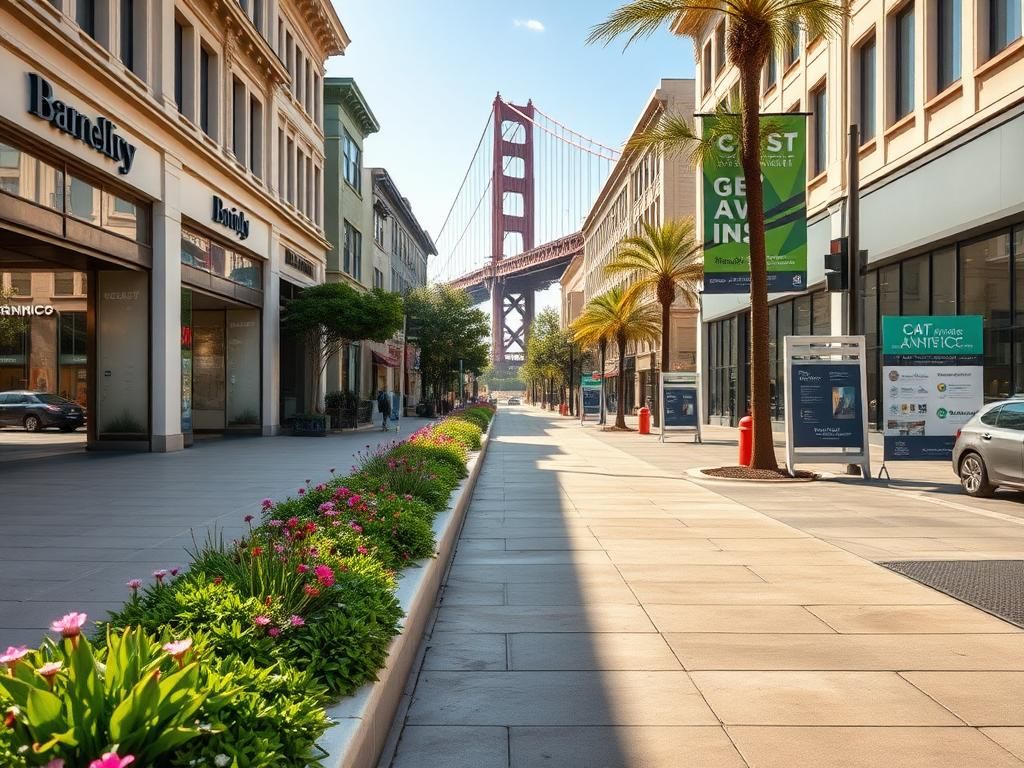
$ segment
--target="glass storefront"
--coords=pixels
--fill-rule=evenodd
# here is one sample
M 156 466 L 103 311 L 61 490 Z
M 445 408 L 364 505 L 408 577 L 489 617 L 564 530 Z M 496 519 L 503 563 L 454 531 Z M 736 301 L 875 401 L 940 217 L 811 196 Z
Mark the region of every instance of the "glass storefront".
M 183 227 L 181 245 L 181 260 L 184 264 L 255 290 L 262 290 L 262 266 L 261 261 L 226 247 L 218 242 Z

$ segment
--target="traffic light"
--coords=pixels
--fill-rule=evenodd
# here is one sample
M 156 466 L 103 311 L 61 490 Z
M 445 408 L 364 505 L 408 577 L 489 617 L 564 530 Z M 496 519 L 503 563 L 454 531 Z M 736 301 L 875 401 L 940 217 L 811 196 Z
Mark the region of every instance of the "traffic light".
M 824 260 L 827 290 L 831 292 L 848 290 L 850 282 L 849 275 L 848 237 L 842 237 L 831 240 L 829 253 L 825 255 Z

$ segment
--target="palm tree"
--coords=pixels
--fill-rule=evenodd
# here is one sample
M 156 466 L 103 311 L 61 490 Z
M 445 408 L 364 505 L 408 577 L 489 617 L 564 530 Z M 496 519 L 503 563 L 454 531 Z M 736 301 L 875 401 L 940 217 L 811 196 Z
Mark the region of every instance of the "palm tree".
M 639 302 L 637 293 L 617 286 L 591 300 L 572 326 L 574 340 L 582 342 L 596 342 L 601 346 L 602 376 L 605 346 L 610 341 L 615 342 L 618 351 L 619 373 L 616 383 L 616 428 L 626 430 L 624 407 L 625 379 L 624 363 L 627 344 L 656 340 L 659 332 L 658 312 L 652 305 Z
M 627 290 L 640 296 L 653 295 L 661 307 L 661 371 L 669 370 L 670 353 L 671 308 L 677 296 L 681 295 L 689 303 L 695 307 L 703 275 L 702 248 L 695 240 L 695 229 L 692 217 L 667 221 L 659 226 L 643 221 L 643 233 L 623 239 L 611 262 L 605 268 L 606 273 L 613 276 L 625 276 L 633 279 Z M 657 383 L 655 389 L 655 402 L 659 402 Z
M 763 185 L 760 174 L 762 137 L 759 88 L 760 74 L 770 55 L 792 43 L 800 25 L 806 30 L 808 39 L 840 33 L 846 21 L 848 9 L 847 0 L 631 0 L 611 13 L 606 20 L 592 28 L 587 42 L 609 42 L 625 34 L 628 45 L 667 26 L 675 33 L 692 38 L 696 45 L 715 17 L 723 13 L 729 20 L 726 32 L 726 50 L 728 61 L 738 69 L 741 98 L 740 129 L 738 133 L 739 155 L 746 182 L 749 227 L 751 312 L 751 413 L 753 420 L 753 448 L 750 467 L 766 469 L 777 469 L 770 419 L 770 382 L 768 352 L 768 312 Z M 665 149 L 690 146 L 699 141 L 684 120 L 675 119 L 657 130 Z

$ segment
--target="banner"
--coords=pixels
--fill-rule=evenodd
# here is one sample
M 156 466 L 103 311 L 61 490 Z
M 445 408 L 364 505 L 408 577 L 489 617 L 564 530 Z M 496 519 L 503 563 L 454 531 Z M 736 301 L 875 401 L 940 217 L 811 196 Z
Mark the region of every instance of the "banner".
M 951 460 L 956 431 L 982 407 L 984 389 L 983 318 L 975 316 L 882 316 L 883 373 L 882 380 L 885 460 Z
M 761 159 L 766 227 L 766 255 L 769 292 L 804 291 L 807 285 L 806 164 L 806 117 L 802 115 L 774 115 L 761 115 L 761 124 L 774 128 L 761 152 Z M 702 165 L 703 181 L 704 292 L 710 294 L 745 294 L 750 292 L 749 230 L 745 184 L 735 137 L 729 133 L 716 138 L 717 149 Z M 702 118 L 704 136 L 714 135 L 719 118 L 707 116 Z
M 852 362 L 793 362 L 791 404 L 793 415 L 794 448 L 849 448 L 864 449 L 863 401 L 860 383 L 860 365 Z

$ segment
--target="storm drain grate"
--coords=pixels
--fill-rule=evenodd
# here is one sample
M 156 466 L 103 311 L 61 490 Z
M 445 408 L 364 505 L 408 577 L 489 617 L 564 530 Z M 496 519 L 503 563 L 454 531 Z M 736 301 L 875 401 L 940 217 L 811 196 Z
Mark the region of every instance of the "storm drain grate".
M 971 561 L 904 561 L 882 562 L 881 565 L 1016 625 L 1024 627 L 1024 560 L 975 560 Z

